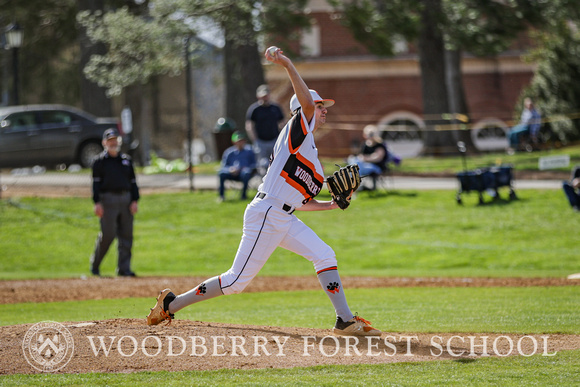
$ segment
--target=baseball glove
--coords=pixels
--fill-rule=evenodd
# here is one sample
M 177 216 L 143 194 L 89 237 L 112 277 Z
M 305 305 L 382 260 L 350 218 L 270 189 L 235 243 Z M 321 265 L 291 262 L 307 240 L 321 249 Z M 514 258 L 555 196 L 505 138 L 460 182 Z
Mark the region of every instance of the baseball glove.
M 350 204 L 352 193 L 357 190 L 361 183 L 361 179 L 358 165 L 354 164 L 341 168 L 332 175 L 327 177 L 326 182 L 327 182 L 327 186 L 334 202 L 343 210 L 347 208 Z

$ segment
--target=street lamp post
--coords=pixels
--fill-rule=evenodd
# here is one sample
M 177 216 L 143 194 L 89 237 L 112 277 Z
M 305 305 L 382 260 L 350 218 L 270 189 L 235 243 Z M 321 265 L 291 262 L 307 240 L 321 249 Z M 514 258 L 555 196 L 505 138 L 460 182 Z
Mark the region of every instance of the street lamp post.
M 2 54 L 2 64 L 1 62 L 2 69 L 2 90 L 1 101 L 0 105 L 5 106 L 9 105 L 9 85 L 8 87 L 9 79 L 8 60 L 6 55 Z M 6 36 L 3 32 L 1 36 L 1 41 L 2 49 L 9 50 L 8 45 L 6 41 Z
M 13 23 L 7 27 L 5 33 L 6 38 L 6 42 L 9 48 L 13 49 L 13 104 L 18 106 L 19 102 L 19 90 L 18 67 L 18 51 L 22 44 L 23 38 L 23 31 L 17 23 Z
M 192 85 L 191 62 L 190 49 L 191 37 L 187 36 L 184 41 L 185 46 L 186 74 L 186 102 L 187 106 L 186 110 L 187 114 L 187 123 L 188 145 L 188 151 L 189 165 L 188 172 L 190 184 L 190 192 L 194 192 L 193 175 L 194 177 L 193 152 L 193 118 L 192 105 L 193 101 L 192 92 Z

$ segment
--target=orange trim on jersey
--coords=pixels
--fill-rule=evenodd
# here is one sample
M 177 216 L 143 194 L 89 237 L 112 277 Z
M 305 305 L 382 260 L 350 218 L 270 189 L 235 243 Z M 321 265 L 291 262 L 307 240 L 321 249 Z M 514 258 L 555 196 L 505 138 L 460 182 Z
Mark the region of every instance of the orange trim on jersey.
M 334 270 L 337 270 L 337 266 L 332 266 L 334 267 L 331 267 L 324 269 L 321 270 L 316 273 L 317 275 L 323 272 Z
M 315 179 L 322 183 L 324 182 L 324 177 L 317 173 L 314 164 L 313 164 L 299 153 L 296 153 L 296 158 L 301 162 L 309 167 L 312 171 L 314 175 Z
M 303 142 L 304 141 L 300 141 L 300 145 L 294 146 L 292 143 L 293 136 L 292 135 L 292 130 L 294 129 L 295 125 L 293 122 L 288 136 L 289 153 L 293 154 L 297 153 L 298 149 L 299 149 Z M 302 133 L 305 138 L 308 133 L 308 128 L 304 120 L 303 121 L 302 116 L 300 113 L 300 126 Z
M 289 177 L 288 173 L 286 171 L 282 170 L 280 175 L 284 178 L 287 183 L 297 190 L 306 198 L 310 197 L 309 196 L 305 189 L 300 185 Z

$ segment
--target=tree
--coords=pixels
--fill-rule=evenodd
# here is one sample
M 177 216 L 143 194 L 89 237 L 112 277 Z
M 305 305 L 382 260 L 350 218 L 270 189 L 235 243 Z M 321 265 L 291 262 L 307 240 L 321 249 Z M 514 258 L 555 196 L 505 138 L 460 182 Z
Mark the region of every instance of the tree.
M 580 124 L 579 120 L 580 102 L 580 87 L 577 81 L 580 77 L 580 12 L 575 1 L 561 0 L 554 0 L 554 7 L 547 12 L 547 24 L 543 30 L 534 32 L 536 47 L 526 56 L 526 60 L 537 64 L 537 69 L 529 86 L 521 92 L 519 107 L 522 101 L 525 97 L 531 97 L 542 114 L 544 120 L 548 121 L 558 140 L 564 143 L 580 140 Z M 517 110 L 516 115 L 521 114 Z
M 93 54 L 84 69 L 87 78 L 106 88 L 109 96 L 118 95 L 128 86 L 138 84 L 145 84 L 153 75 L 178 74 L 184 66 L 183 45 L 183 38 L 190 33 L 184 24 L 168 19 L 147 19 L 131 13 L 126 6 L 113 12 L 98 12 L 83 11 L 79 13 L 77 18 L 80 24 L 86 29 L 86 33 L 94 43 L 103 43 L 106 47 L 106 52 L 102 54 Z
M 578 113 L 580 109 L 580 88 L 576 85 L 580 75 L 580 34 L 572 29 L 568 25 L 563 24 L 560 32 L 541 33 L 537 35 L 540 46 L 528 56 L 528 60 L 533 60 L 538 66 L 530 85 L 521 93 L 520 100 L 526 97 L 531 97 L 542 114 L 543 118 L 549 122 L 559 141 L 565 143 L 580 139 L 580 132 L 578 124 Z
M 447 124 L 440 116 L 445 113 L 451 113 L 447 86 L 444 39 L 443 33 L 439 27 L 442 14 L 441 5 L 441 0 L 425 0 L 421 13 L 421 24 L 418 42 L 420 68 L 422 76 L 421 80 L 423 100 L 423 111 L 427 128 L 432 129 L 437 125 Z M 451 145 L 452 131 L 441 131 L 427 130 L 423 137 L 425 146 L 424 153 L 429 154 L 452 153 L 447 147 Z
M 237 0 L 226 11 L 213 15 L 223 28 L 225 37 L 225 62 L 227 91 L 226 100 L 226 114 L 243 128 L 247 109 L 250 104 L 255 101 L 255 92 L 258 86 L 265 83 L 265 79 L 262 64 L 263 53 L 259 51 L 259 41 L 271 36 L 287 37 L 292 31 L 309 25 L 308 18 L 301 12 L 308 0 L 299 0 L 285 1 L 281 0 L 257 2 L 252 0 Z
M 306 26 L 306 18 L 290 11 L 306 4 L 306 0 L 285 1 L 281 0 L 264 2 L 249 0 L 153 0 L 150 15 L 145 19 L 133 14 L 126 8 L 104 14 L 80 13 L 79 22 L 87 28 L 87 33 L 93 40 L 104 43 L 108 48 L 105 55 L 93 55 L 85 69 L 87 77 L 107 88 L 109 95 L 118 95 L 125 87 L 139 83 L 146 83 L 152 76 L 179 73 L 184 67 L 184 58 L 180 45 L 183 37 L 197 34 L 200 27 L 196 22 L 199 18 L 209 18 L 223 29 L 225 44 L 226 115 L 243 127 L 246 109 L 255 100 L 255 90 L 264 80 L 261 55 L 258 51 L 260 37 L 273 31 L 282 34 L 295 26 Z M 276 24 L 286 16 L 290 20 L 286 23 Z
M 80 79 L 80 94 L 83 108 L 88 111 L 98 116 L 108 117 L 112 115 L 112 111 L 110 99 L 106 97 L 105 89 L 90 81 L 82 74 L 82 70 L 89 61 L 92 54 L 103 54 L 106 49 L 103 43 L 99 43 L 93 44 L 88 37 L 84 28 L 79 28 L 80 62 L 79 73 L 81 74 Z M 77 0 L 78 8 L 81 12 L 87 10 L 93 12 L 104 10 L 104 0 Z
M 420 61 L 424 111 L 428 128 L 444 122 L 439 118 L 444 114 L 469 116 L 461 78 L 460 63 L 461 53 L 466 50 L 476 55 L 494 55 L 506 49 L 520 31 L 525 30 L 530 24 L 541 23 L 543 11 L 546 7 L 545 3 L 529 0 L 478 1 L 474 0 L 358 0 L 348 1 L 334 0 L 335 7 L 344 11 L 344 24 L 352 30 L 355 38 L 368 47 L 372 53 L 382 56 L 393 56 L 393 37 L 402 36 L 410 42 L 416 42 Z M 435 131 L 425 132 L 425 154 L 436 154 L 447 152 L 454 148 L 457 140 L 461 139 L 473 148 L 469 134 L 465 131 Z M 443 79 L 447 83 L 442 86 Z
M 21 103 L 61 103 L 80 106 L 84 109 L 96 115 L 111 115 L 110 101 L 105 97 L 103 92 L 85 79 L 79 67 L 79 62 L 86 58 L 86 53 L 95 48 L 88 45 L 76 23 L 76 15 L 79 8 L 95 8 L 114 7 L 126 2 L 126 0 L 32 0 L 26 1 L 0 0 L 0 6 L 2 10 L 2 27 L 13 21 L 18 22 L 24 33 L 23 47 L 20 51 L 19 67 L 21 88 Z M 3 51 L 2 56 L 10 54 L 10 51 Z
M 134 156 L 143 165 L 148 164 L 150 153 L 151 133 L 155 131 L 155 117 L 152 113 L 157 107 L 151 105 L 154 81 L 158 75 L 170 74 L 178 74 L 185 65 L 184 38 L 192 33 L 180 18 L 152 18 L 147 13 L 149 8 L 139 9 L 125 7 L 109 12 L 101 12 L 81 11 L 77 17 L 79 23 L 86 31 L 93 44 L 103 44 L 105 53 L 92 55 L 83 70 L 88 79 L 104 89 L 109 97 L 121 94 L 124 89 L 124 105 L 130 107 L 133 114 L 133 124 L 135 131 L 132 139 L 140 141 L 138 151 Z
M 24 33 L 23 45 L 20 50 L 19 67 L 21 90 L 21 103 L 39 103 L 43 102 L 76 104 L 79 96 L 78 62 L 76 66 L 74 59 L 78 54 L 77 37 L 75 24 L 76 0 L 32 0 L 24 1 L 0 0 L 0 9 L 2 9 L 2 28 L 12 22 L 18 22 Z M 11 54 L 10 50 L 1 50 L 3 56 Z

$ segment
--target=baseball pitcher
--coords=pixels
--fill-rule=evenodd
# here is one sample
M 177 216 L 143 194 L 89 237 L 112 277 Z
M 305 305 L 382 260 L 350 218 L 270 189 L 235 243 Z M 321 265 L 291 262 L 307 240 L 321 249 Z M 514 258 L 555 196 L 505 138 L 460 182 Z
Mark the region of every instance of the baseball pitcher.
M 332 197 L 332 201 L 319 201 L 314 198 L 320 193 L 325 180 L 314 139 L 314 132 L 326 122 L 328 108 L 334 105 L 334 100 L 321 98 L 317 92 L 308 88 L 290 59 L 277 48 L 271 47 L 264 53 L 267 60 L 285 68 L 295 93 L 290 102 L 292 116 L 280 133 L 270 158 L 270 165 L 256 196 L 245 210 L 242 238 L 231 268 L 226 272 L 205 281 L 189 291 L 176 296 L 168 289 L 161 291 L 156 303 L 147 317 L 148 325 L 156 325 L 166 320 L 170 322 L 176 312 L 192 304 L 219 296 L 241 293 L 260 270 L 278 246 L 296 253 L 312 262 L 321 285 L 336 310 L 336 322 L 333 330 L 336 335 L 380 336 L 381 332 L 371 326 L 370 322 L 352 313 L 347 302 L 337 267 L 337 261 L 333 249 L 320 239 L 316 233 L 295 216 L 294 211 L 317 211 L 339 209 L 346 209 L 350 203 L 352 194 L 360 185 L 360 175 L 356 165 L 342 168 L 326 179 Z

